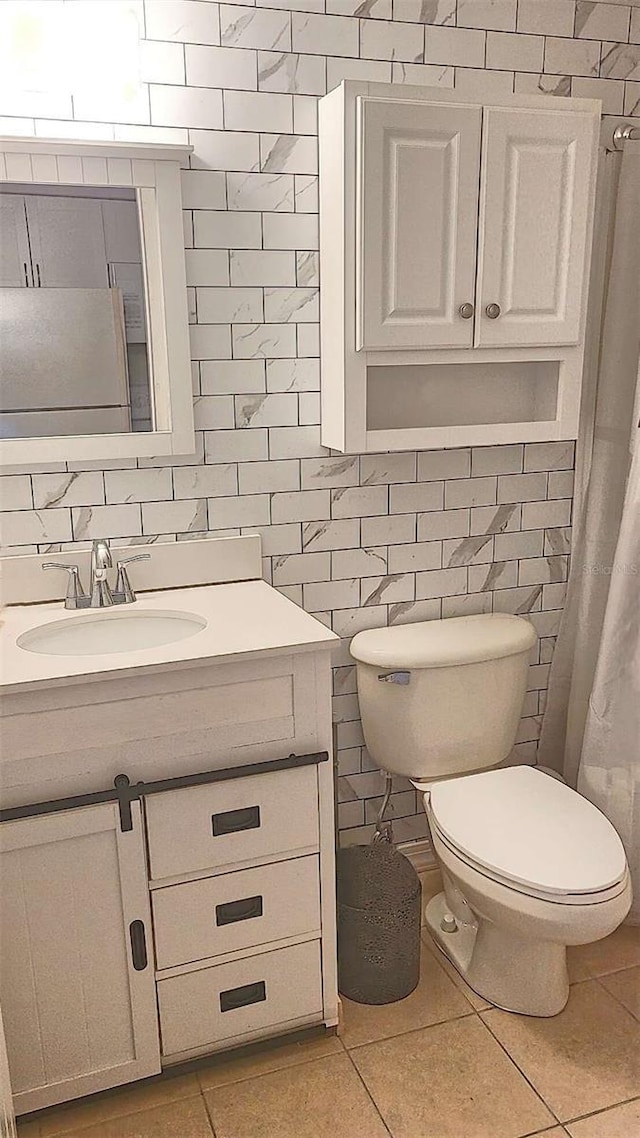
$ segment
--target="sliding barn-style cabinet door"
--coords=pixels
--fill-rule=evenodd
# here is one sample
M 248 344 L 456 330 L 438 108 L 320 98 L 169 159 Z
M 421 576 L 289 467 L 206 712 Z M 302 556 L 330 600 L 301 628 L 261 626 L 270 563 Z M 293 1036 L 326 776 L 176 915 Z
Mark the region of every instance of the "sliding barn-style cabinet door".
M 476 344 L 480 347 L 511 347 L 578 343 L 587 278 L 585 270 L 590 235 L 589 226 L 595 122 L 593 114 L 570 112 L 484 107 L 476 332 Z
M 146 871 L 140 805 L 132 803 L 133 828 L 122 833 L 117 805 L 109 803 L 1 824 L 0 831 L 0 927 L 1 931 L 0 996 L 16 1111 L 23 1113 L 159 1072 L 159 1046 Z
M 357 346 L 366 350 L 441 347 L 472 347 L 481 124 L 481 108 L 456 105 L 425 105 L 415 101 L 363 99 L 361 105 L 358 191 L 360 208 L 360 260 L 357 295 L 358 323 Z

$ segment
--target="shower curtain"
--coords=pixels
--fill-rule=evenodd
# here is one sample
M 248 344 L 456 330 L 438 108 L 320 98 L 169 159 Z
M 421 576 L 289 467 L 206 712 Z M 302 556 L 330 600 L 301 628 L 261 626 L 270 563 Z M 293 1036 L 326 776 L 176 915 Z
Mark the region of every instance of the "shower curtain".
M 640 924 L 640 433 L 640 144 L 628 142 L 622 155 L 606 154 L 600 171 L 594 285 L 588 320 L 591 349 L 583 407 L 576 487 L 572 565 L 566 601 L 550 678 L 548 702 L 542 727 L 538 761 L 563 773 L 568 782 L 596 804 L 616 826 L 625 846 L 634 884 L 634 903 L 629 919 Z
M 7 1055 L 2 1019 L 0 1011 L 0 1138 L 16 1138 L 15 1116 L 14 1116 Z

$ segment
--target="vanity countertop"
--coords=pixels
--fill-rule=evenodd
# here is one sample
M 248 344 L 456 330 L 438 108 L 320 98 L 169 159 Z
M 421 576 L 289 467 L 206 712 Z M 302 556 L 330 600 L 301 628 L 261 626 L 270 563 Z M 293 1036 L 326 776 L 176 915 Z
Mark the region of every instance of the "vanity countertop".
M 8 606 L 3 610 L 0 632 L 0 686 L 7 692 L 65 682 L 79 678 L 96 679 L 103 675 L 131 673 L 139 669 L 179 666 L 248 654 L 327 647 L 339 638 L 316 619 L 261 579 L 238 582 L 146 592 L 133 605 L 102 609 L 66 610 L 62 602 Z M 207 621 L 206 626 L 188 638 L 156 647 L 88 655 L 60 655 L 38 653 L 21 648 L 15 641 L 25 633 L 55 621 L 80 620 L 91 615 L 118 619 L 118 614 L 151 612 L 155 610 L 171 611 L 194 615 Z

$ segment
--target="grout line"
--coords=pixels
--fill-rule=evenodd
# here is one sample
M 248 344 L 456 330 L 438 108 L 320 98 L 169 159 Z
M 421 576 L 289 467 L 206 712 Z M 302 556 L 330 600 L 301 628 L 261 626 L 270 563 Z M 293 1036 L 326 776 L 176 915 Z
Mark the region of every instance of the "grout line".
M 470 1004 L 469 1010 L 448 1018 L 399 1031 L 379 1038 L 356 1044 L 349 1047 L 343 1043 L 346 1053 L 350 1054 L 365 1047 L 372 1046 L 389 1041 L 394 1040 L 423 1031 L 428 1031 L 433 1028 L 442 1027 L 446 1025 L 468 1019 L 472 1016 L 481 1014 Z
M 382 1123 L 387 1133 L 393 1138 L 392 1133 L 387 1125 L 385 1120 L 366 1083 L 355 1063 L 349 1051 L 345 1047 L 345 1051 L 353 1069 L 364 1088 L 366 1094 L 372 1104 Z
M 200 1076 L 206 1072 L 207 1066 L 194 1071 L 199 1083 L 200 1089 L 203 1094 L 216 1091 L 220 1089 L 271 1075 L 334 1057 L 338 1052 L 329 1052 L 323 1055 L 312 1055 L 270 1070 L 257 1071 L 250 1071 L 246 1074 L 215 1086 L 209 1087 L 203 1087 L 200 1081 Z M 266 1048 L 245 1056 L 240 1056 L 239 1059 L 259 1059 L 269 1054 L 272 1049 Z M 299 1041 L 301 1046 L 308 1042 L 312 1043 L 324 1037 L 319 1036 Z M 346 1052 L 346 1048 L 339 1036 L 327 1036 L 326 1039 L 333 1038 L 339 1039 L 343 1052 Z M 220 1059 L 225 1055 L 231 1057 L 233 1052 L 217 1052 Z M 213 1065 L 213 1069 L 223 1066 L 224 1062 Z M 216 1055 L 214 1054 L 209 1057 L 204 1056 L 205 1061 L 208 1058 L 215 1059 Z M 262 1041 L 269 1043 L 269 1039 Z
M 55 1123 L 57 1115 L 63 1120 L 64 1113 L 73 1113 L 76 1108 L 87 1106 L 99 1106 L 101 1102 L 117 1101 L 119 1097 L 142 1086 L 165 1085 L 173 1078 L 181 1078 L 177 1074 L 163 1079 L 164 1071 L 148 1080 L 136 1080 L 79 1098 L 67 1100 L 18 1117 L 18 1123 L 22 1122 L 25 1126 L 36 1126 L 40 1129 L 41 1123 L 48 1124 L 53 1117 Z M 51 1138 L 73 1138 L 78 1132 L 105 1126 L 152 1111 L 159 1110 L 197 1098 L 200 1092 L 191 1092 L 156 1103 L 146 1103 L 114 1115 L 109 1114 L 103 1118 L 88 1123 L 84 1121 L 72 1125 L 70 1129 L 55 1130 Z
M 210 1108 L 206 1098 L 204 1090 L 198 1080 L 199 1090 L 207 1117 L 208 1122 L 212 1132 L 212 1138 L 216 1138 L 216 1133 Z
M 636 1102 L 640 1103 L 640 1096 L 634 1096 L 631 1098 L 624 1099 L 619 1102 L 613 1103 L 608 1106 L 589 1113 L 573 1117 L 565 1121 L 562 1125 L 567 1126 L 575 1122 L 604 1115 L 619 1107 Z
M 615 1000 L 618 1005 L 631 1015 L 634 1020 L 640 1022 L 640 1016 L 635 1015 L 621 999 L 614 993 L 609 990 L 603 982 L 608 976 L 613 976 L 618 975 L 622 972 L 627 971 L 631 971 L 636 966 L 632 966 L 628 969 L 622 969 L 615 972 L 603 974 L 602 976 L 593 977 L 598 983 L 604 992 L 609 996 Z
M 490 1025 L 481 1017 L 486 1013 L 478 1013 L 481 1021 L 499 1045 L 515 1069 L 520 1073 L 541 1103 L 546 1107 L 561 1126 L 563 1125 L 562 1120 L 558 1118 L 557 1114 L 538 1090 L 532 1081 L 510 1053 L 505 1046 L 492 1029 Z M 499 1010 L 492 1007 L 487 1011 Z

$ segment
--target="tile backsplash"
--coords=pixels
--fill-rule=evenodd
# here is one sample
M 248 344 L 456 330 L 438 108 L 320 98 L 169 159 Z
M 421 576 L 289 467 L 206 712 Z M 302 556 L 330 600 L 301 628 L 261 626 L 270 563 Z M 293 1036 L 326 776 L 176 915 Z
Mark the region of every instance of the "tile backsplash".
M 470 97 L 511 91 L 601 98 L 608 114 L 640 115 L 640 5 L 565 0 L 277 0 L 238 4 L 199 0 L 48 0 L 50 14 L 87 7 L 96 42 L 83 45 L 100 59 L 100 20 L 117 10 L 136 25 L 136 81 L 119 86 L 107 67 L 94 83 L 90 70 L 57 74 L 55 90 L 2 88 L 0 132 L 44 136 L 189 142 L 195 147 L 190 169 L 184 171 L 185 239 L 190 302 L 197 453 L 183 458 L 59 463 L 1 478 L 5 552 L 14 553 L 65 549 L 99 536 L 138 543 L 257 531 L 263 536 L 265 577 L 344 638 L 336 660 L 334 708 L 340 780 L 339 824 L 345 841 L 368 834 L 383 788 L 363 745 L 348 639 L 358 630 L 394 622 L 495 610 L 529 614 L 541 635 L 515 752 L 520 760 L 533 761 L 567 574 L 572 500 L 573 443 L 552 443 L 360 456 L 332 455 L 319 444 L 317 98 L 346 77 L 452 87 Z M 409 784 L 398 779 L 392 801 L 398 840 L 423 836 L 425 817 Z

